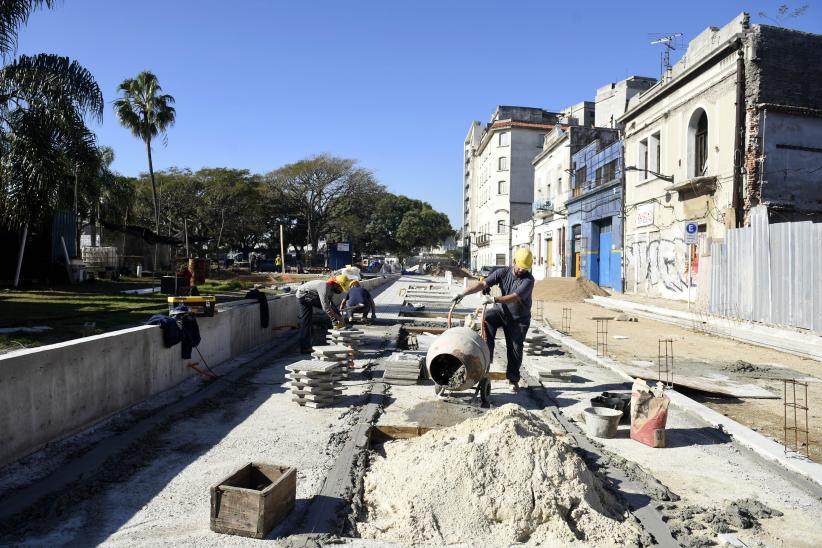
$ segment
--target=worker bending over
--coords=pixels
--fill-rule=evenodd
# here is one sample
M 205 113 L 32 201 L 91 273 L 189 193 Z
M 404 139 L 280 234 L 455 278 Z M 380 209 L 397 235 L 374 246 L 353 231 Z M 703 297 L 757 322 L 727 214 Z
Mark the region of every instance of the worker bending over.
M 501 326 L 505 335 L 507 351 L 507 365 L 506 376 L 515 391 L 519 389 L 520 371 L 523 355 L 523 345 L 530 323 L 534 279 L 530 272 L 534 260 L 529 248 L 519 248 L 514 255 L 514 265 L 509 268 L 496 270 L 485 279 L 451 299 L 455 303 L 459 303 L 465 295 L 472 294 L 497 285 L 501 288 L 502 296 L 483 295 L 483 304 L 494 305 L 486 309 L 484 325 L 491 357 L 493 361 L 496 331 Z
M 344 313 L 354 321 L 354 313 L 361 312 L 363 321 L 365 321 L 370 311 L 371 314 L 371 321 L 376 320 L 376 307 L 373 299 L 369 291 L 360 285 L 360 281 L 356 279 L 350 281 L 350 288 L 346 297 L 343 301 L 341 307 L 344 311 L 346 308 L 351 309 Z
M 345 274 L 333 276 L 327 280 L 316 280 L 305 283 L 297 289 L 296 295 L 299 305 L 299 340 L 301 353 L 312 353 L 313 327 L 312 318 L 314 308 L 321 308 L 329 317 L 335 326 L 342 326 L 344 322 L 342 315 L 333 302 L 332 297 L 348 290 L 350 282 Z

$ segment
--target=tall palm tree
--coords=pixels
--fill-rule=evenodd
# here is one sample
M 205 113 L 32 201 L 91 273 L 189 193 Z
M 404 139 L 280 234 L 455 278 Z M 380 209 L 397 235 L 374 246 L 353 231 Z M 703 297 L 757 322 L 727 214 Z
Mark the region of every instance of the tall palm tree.
M 0 194 L 0 225 L 23 230 L 15 280 L 17 286 L 29 224 L 41 223 L 49 211 L 64 203 L 74 184 L 73 173 L 95 171 L 100 161 L 94 135 L 85 124 L 87 117 L 102 119 L 104 102 L 101 92 L 91 73 L 74 61 L 58 55 L 42 54 L 13 58 L 19 28 L 26 22 L 33 11 L 40 7 L 52 7 L 55 0 L 1 0 L 0 5 L 0 56 L 9 62 L 0 68 Z
M 162 89 L 156 76 L 149 71 L 143 71 L 134 78 L 126 79 L 120 84 L 118 91 L 122 93 L 121 97 L 114 101 L 114 109 L 120 123 L 145 143 L 152 189 L 152 195 L 155 217 L 155 233 L 160 235 L 159 220 L 159 203 L 152 159 L 151 144 L 152 139 L 163 134 L 164 140 L 168 128 L 174 124 L 176 112 L 173 106 L 175 99 L 170 95 L 161 93 Z M 156 270 L 158 259 L 158 248 L 155 243 L 154 269 Z

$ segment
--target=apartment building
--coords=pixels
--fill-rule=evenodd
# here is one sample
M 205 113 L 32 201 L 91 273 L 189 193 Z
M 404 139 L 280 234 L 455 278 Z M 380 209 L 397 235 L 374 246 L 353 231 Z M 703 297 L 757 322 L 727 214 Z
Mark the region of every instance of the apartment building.
M 538 108 L 507 106 L 498 106 L 487 125 L 482 127 L 478 121 L 471 124 L 465 142 L 464 215 L 464 233 L 470 255 L 470 266 L 477 271 L 485 266 L 506 265 L 511 262 L 511 227 L 530 219 L 534 194 L 534 173 L 532 158 L 542 147 L 545 135 L 558 124 L 559 114 Z
M 724 27 L 708 27 L 690 42 L 686 52 L 658 84 L 629 100 L 627 112 L 616 121 L 624 127 L 625 182 L 625 264 L 626 291 L 668 298 L 706 300 L 709 293 L 710 241 L 724 241 L 728 229 L 745 225 L 752 206 L 767 205 L 770 221 L 822 220 L 822 194 L 820 188 L 822 157 L 822 66 L 812 60 L 822 56 L 822 36 L 763 25 L 749 25 L 748 14 L 742 13 Z M 690 247 L 684 243 L 684 223 L 693 221 L 698 227 L 698 244 Z
M 618 132 L 612 129 L 578 125 L 568 125 L 564 127 L 557 126 L 545 138 L 542 151 L 532 159 L 535 173 L 534 203 L 531 222 L 533 236 L 531 244 L 535 259 L 534 276 L 538 278 L 581 275 L 581 267 L 585 265 L 587 249 L 586 240 L 582 240 L 581 224 L 569 225 L 568 203 L 573 197 L 573 176 L 577 169 L 573 159 L 574 155 L 589 144 L 597 140 L 606 145 L 618 140 Z

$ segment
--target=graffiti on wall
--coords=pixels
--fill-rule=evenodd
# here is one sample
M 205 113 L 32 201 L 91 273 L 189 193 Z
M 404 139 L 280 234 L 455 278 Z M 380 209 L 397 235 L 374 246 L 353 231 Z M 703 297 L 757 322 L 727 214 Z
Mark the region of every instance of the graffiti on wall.
M 682 238 L 664 239 L 653 239 L 647 240 L 641 237 L 629 236 L 624 248 L 625 272 L 627 291 L 635 291 L 675 298 L 687 295 L 688 284 L 686 247 Z

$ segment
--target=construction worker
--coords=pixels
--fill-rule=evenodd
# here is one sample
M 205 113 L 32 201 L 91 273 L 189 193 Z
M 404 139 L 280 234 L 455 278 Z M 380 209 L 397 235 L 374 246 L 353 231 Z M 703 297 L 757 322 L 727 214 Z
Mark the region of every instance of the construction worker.
M 355 279 L 350 281 L 350 288 L 345 299 L 342 301 L 341 309 L 352 309 L 344 313 L 353 321 L 355 312 L 362 312 L 364 322 L 370 311 L 371 315 L 371 321 L 376 320 L 376 306 L 370 292 L 365 288 L 361 286 L 359 280 Z
M 298 315 L 299 319 L 299 340 L 301 353 L 312 353 L 313 328 L 312 319 L 314 308 L 321 308 L 329 317 L 336 327 L 343 327 L 344 319 L 332 300 L 333 295 L 345 292 L 349 289 L 350 281 L 345 274 L 330 277 L 328 280 L 316 280 L 305 283 L 297 289 L 296 295 L 299 305 Z
M 280 254 L 277 254 L 276 258 L 275 259 L 275 265 L 277 268 L 278 271 L 282 265 L 282 258 Z
M 486 310 L 484 325 L 492 361 L 494 354 L 495 337 L 498 328 L 502 327 L 505 335 L 507 351 L 507 365 L 506 376 L 514 391 L 519 389 L 520 371 L 523 355 L 523 345 L 530 323 L 534 279 L 530 272 L 534 260 L 529 248 L 520 248 L 515 252 L 513 264 L 510 268 L 501 268 L 494 271 L 486 278 L 453 298 L 452 302 L 459 303 L 465 295 L 479 292 L 496 285 L 500 285 L 502 296 L 483 295 L 482 303 L 490 305 Z

